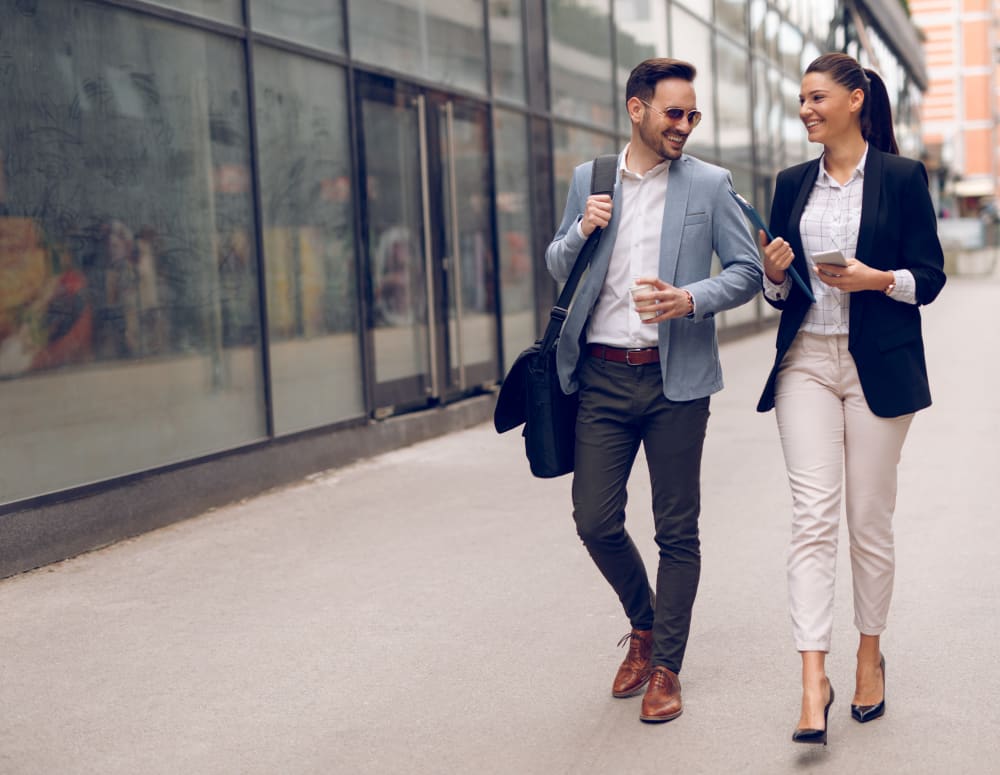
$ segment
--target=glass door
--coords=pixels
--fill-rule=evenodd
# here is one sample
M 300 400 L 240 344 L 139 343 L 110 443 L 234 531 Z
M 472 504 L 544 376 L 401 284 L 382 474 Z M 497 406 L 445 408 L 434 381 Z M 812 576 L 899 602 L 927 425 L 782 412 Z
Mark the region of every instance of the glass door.
M 362 134 L 363 211 L 365 223 L 365 263 L 368 299 L 367 345 L 370 349 L 370 381 L 377 417 L 462 398 L 499 379 L 498 337 L 488 111 L 481 105 L 377 76 L 358 75 L 358 97 Z

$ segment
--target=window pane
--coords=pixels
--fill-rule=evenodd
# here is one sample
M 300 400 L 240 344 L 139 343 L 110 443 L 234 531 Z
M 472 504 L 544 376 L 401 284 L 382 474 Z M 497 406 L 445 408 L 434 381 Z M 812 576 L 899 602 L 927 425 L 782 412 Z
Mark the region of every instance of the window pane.
M 724 166 L 735 164 L 752 164 L 750 119 L 750 86 L 748 78 L 750 71 L 750 59 L 747 50 L 730 42 L 721 35 L 717 35 L 718 88 L 719 92 L 719 127 L 720 157 Z
M 339 53 L 344 50 L 344 36 L 342 26 L 342 0 L 252 0 L 252 20 L 255 30 L 304 44 Z
M 741 41 L 744 41 L 747 31 L 747 21 L 746 16 L 747 0 L 715 0 L 716 24 L 721 28 L 727 31 Z
M 357 293 L 353 231 L 352 178 L 345 72 L 337 67 L 262 47 L 256 51 L 255 63 L 263 216 L 274 425 L 277 433 L 301 430 L 364 414 L 356 303 Z
M 522 0 L 489 0 L 491 48 L 492 87 L 494 95 L 525 102 L 526 98 L 521 4 Z
M 498 110 L 494 114 L 494 142 L 496 179 L 495 183 L 501 285 L 503 336 L 506 372 L 520 352 L 534 341 L 538 334 L 534 310 L 534 262 L 532 256 L 532 236 L 530 210 L 530 170 L 527 143 L 527 120 L 519 114 Z
M 0 91 L 0 154 L 5 159 L 6 199 L 0 219 L 0 420 L 0 499 L 5 501 L 140 470 L 236 446 L 265 434 L 259 352 L 259 313 L 250 188 L 247 106 L 241 46 L 225 39 L 99 5 L 52 0 L 32 16 L 5 12 L 5 50 L 13 54 L 5 88 Z
M 800 104 L 799 97 L 800 84 L 798 80 L 793 80 L 786 78 L 782 84 L 784 111 L 783 133 L 784 145 L 784 166 L 791 166 L 807 159 L 807 136 L 799 115 Z
M 666 0 L 615 0 L 615 21 L 617 28 L 617 61 L 616 76 L 619 89 L 616 110 L 621 130 L 631 132 L 631 127 L 624 104 L 624 97 L 629 74 L 634 67 L 644 60 L 655 57 L 664 57 L 668 55 Z
M 561 219 L 566 203 L 570 183 L 572 179 L 573 171 L 578 165 L 591 160 L 601 154 L 616 153 L 620 150 L 611 136 L 556 123 L 553 127 L 555 194 L 555 210 L 557 222 Z
M 711 21 L 712 17 L 712 10 L 713 0 L 673 0 L 673 6 L 682 6 L 694 13 L 706 21 Z
M 242 24 L 241 0 L 150 0 L 157 4 L 235 24 Z
M 709 26 L 697 20 L 689 14 L 674 8 L 672 12 L 672 48 L 674 57 L 691 62 L 697 68 L 697 76 L 694 82 L 698 105 L 703 114 L 702 121 L 692 133 L 686 145 L 686 152 L 713 160 L 716 156 L 715 135 L 716 117 L 715 113 L 714 84 L 711 55 L 712 45 L 712 34 Z
M 486 93 L 486 48 L 483 0 L 424 0 L 417 4 L 404 0 L 348 0 L 351 49 L 353 57 L 361 61 L 479 93 Z
M 612 129 L 614 124 L 611 41 L 610 0 L 551 0 L 547 7 L 549 12 L 549 47 L 552 111 L 559 116 L 582 119 Z

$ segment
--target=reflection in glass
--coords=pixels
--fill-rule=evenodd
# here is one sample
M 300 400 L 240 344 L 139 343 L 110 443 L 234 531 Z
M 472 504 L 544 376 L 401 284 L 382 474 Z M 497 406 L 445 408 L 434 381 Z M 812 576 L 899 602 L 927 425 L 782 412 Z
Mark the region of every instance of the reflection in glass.
M 752 103 L 753 107 L 753 124 L 756 159 L 759 166 L 765 170 L 770 170 L 773 164 L 772 153 L 772 140 L 768 123 L 768 114 L 772 101 L 769 94 L 767 78 L 767 67 L 761 59 L 754 57 L 752 64 L 754 90 Z
M 51 0 L 27 13 L 5 14 L 0 60 L 10 63 L 0 98 L 0 155 L 3 159 L 4 202 L 0 202 L 0 407 L 0 502 L 137 471 L 229 448 L 265 434 L 260 365 L 258 293 L 251 202 L 247 103 L 241 47 L 235 42 L 103 6 Z
M 344 38 L 342 26 L 342 0 L 252 0 L 252 22 L 255 30 L 300 43 L 339 53 L 344 50 Z
M 691 134 L 685 148 L 686 152 L 710 160 L 717 158 L 715 140 L 716 117 L 715 112 L 714 77 L 711 58 L 712 44 L 712 35 L 710 27 L 675 7 L 672 10 L 672 25 L 673 57 L 691 62 L 697 68 L 697 76 L 694 82 L 698 105 L 703 115 L 701 123 Z
M 617 147 L 615 139 L 610 136 L 580 129 L 569 125 L 553 123 L 555 213 L 560 220 L 565 207 L 574 169 L 579 165 L 589 161 L 601 154 L 616 153 L 622 149 Z
M 526 97 L 521 0 L 489 0 L 489 17 L 492 85 L 494 95 L 525 103 Z
M 151 0 L 151 2 L 234 24 L 242 24 L 241 0 Z
M 551 0 L 547 3 L 549 39 L 550 83 L 553 113 L 565 118 L 576 118 L 613 129 L 615 115 L 612 76 L 610 0 Z
M 274 426 L 277 433 L 301 430 L 364 414 L 359 340 L 356 331 L 356 286 L 353 235 L 352 177 L 345 74 L 342 69 L 259 46 L 255 58 L 260 162 Z
M 450 102 L 439 108 L 439 136 L 441 155 L 441 178 L 444 183 L 444 263 L 447 273 L 449 362 L 452 369 L 452 384 L 462 389 L 469 387 L 469 368 L 476 364 L 490 364 L 490 377 L 496 378 L 497 344 L 494 269 L 493 265 L 488 135 L 486 113 L 482 111 L 463 111 L 462 106 Z
M 710 22 L 712 19 L 712 10 L 713 0 L 674 0 L 674 4 L 681 5 L 693 13 L 705 20 Z
M 500 259 L 500 281 L 505 362 L 504 371 L 509 369 L 517 355 L 538 336 L 534 310 L 534 269 L 533 265 L 529 181 L 530 168 L 526 141 L 528 129 L 526 119 L 519 114 L 498 110 L 494 114 L 494 143 L 496 179 L 495 183 L 498 236 Z
M 426 287 L 421 177 L 420 120 L 414 99 L 399 93 L 394 104 L 366 98 L 362 102 L 367 197 L 368 253 L 367 269 L 371 296 L 371 313 L 374 332 L 374 366 L 376 383 L 429 375 Z
M 648 0 L 615 0 L 615 13 L 617 56 L 616 75 L 619 99 L 616 108 L 620 130 L 630 132 L 631 128 L 624 102 L 628 77 L 634 67 L 646 59 L 668 56 L 667 23 L 666 2 L 652 2 Z
M 717 26 L 726 31 L 742 42 L 745 38 L 747 31 L 747 0 L 715 0 L 715 8 L 716 14 L 715 21 Z
M 416 4 L 409 0 L 348 0 L 348 13 L 352 54 L 357 60 L 483 94 L 486 90 L 486 41 L 482 0 L 424 0 Z
M 750 119 L 750 86 L 748 78 L 750 57 L 746 50 L 730 42 L 724 36 L 716 35 L 717 50 L 720 160 L 726 168 L 733 164 L 752 164 L 752 157 Z
M 787 167 L 806 160 L 808 156 L 807 143 L 807 136 L 799 114 L 800 104 L 799 99 L 800 83 L 798 79 L 794 80 L 785 77 L 782 82 L 782 91 L 784 110 L 783 130 L 785 155 L 783 165 Z

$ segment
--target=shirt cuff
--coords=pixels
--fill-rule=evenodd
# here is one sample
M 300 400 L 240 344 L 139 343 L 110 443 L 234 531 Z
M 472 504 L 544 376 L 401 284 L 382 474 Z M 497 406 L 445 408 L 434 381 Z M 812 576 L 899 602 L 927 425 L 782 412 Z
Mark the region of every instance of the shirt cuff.
M 582 230 L 582 218 L 576 221 L 576 231 L 580 238 L 586 241 L 587 237 Z
M 911 271 L 906 269 L 893 270 L 895 286 L 891 293 L 887 295 L 896 301 L 915 305 L 917 303 L 916 294 L 916 284 L 915 279 Z
M 782 283 L 778 284 L 770 280 L 764 272 L 763 277 L 763 288 L 765 296 L 770 299 L 775 301 L 784 300 L 788 298 L 792 280 L 790 274 L 786 272 L 786 278 Z

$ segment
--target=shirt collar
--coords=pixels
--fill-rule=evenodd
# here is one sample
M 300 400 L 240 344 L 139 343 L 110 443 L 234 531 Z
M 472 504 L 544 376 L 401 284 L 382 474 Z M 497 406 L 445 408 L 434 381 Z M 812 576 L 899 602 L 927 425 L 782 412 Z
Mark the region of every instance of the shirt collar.
M 840 186 L 839 182 L 835 181 L 825 169 L 825 152 L 820 156 L 820 160 L 817 182 L 822 185 L 831 186 L 835 185 Z M 865 166 L 869 148 L 868 142 L 866 143 L 864 152 L 859 160 L 851 177 L 848 183 L 858 177 L 863 179 Z
M 630 143 L 625 146 L 624 151 L 620 154 L 619 177 L 620 180 L 630 179 L 635 180 L 642 180 L 648 178 L 656 177 L 668 171 L 672 161 L 668 159 L 653 167 L 644 174 L 640 174 L 629 170 L 626 164 Z

